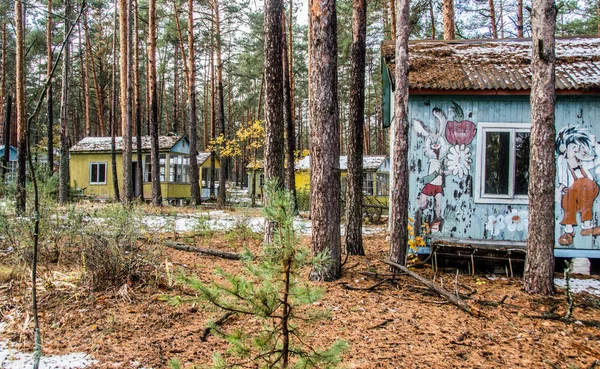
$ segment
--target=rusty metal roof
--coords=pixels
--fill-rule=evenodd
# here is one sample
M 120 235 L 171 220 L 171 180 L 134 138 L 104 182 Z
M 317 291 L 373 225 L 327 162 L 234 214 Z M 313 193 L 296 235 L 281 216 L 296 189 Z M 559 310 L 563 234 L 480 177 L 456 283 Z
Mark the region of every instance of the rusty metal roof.
M 409 42 L 409 81 L 411 89 L 452 90 L 503 90 L 522 91 L 531 89 L 531 73 L 530 69 L 532 46 L 531 39 L 503 39 L 501 40 L 413 41 Z M 600 37 L 578 37 L 574 38 L 556 38 L 556 89 L 577 92 L 600 90 Z M 382 44 L 381 52 L 391 72 L 394 73 L 394 41 L 387 41 Z
M 86 152 L 111 151 L 111 137 L 85 137 L 70 149 L 70 152 Z M 184 136 L 158 136 L 159 146 L 159 150 L 169 150 Z M 142 150 L 151 150 L 151 136 L 142 136 Z M 122 137 L 116 137 L 115 140 L 116 151 L 122 151 Z M 134 150 L 137 148 L 136 141 L 133 137 L 133 146 Z

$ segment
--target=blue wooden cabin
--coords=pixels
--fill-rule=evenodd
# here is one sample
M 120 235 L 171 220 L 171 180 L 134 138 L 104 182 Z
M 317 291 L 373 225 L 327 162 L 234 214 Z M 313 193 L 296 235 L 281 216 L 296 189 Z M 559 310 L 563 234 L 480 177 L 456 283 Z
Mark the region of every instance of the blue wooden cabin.
M 409 211 L 418 233 L 422 224 L 428 223 L 431 230 L 426 247 L 419 248 L 418 253 L 430 253 L 436 244 L 453 245 L 460 247 L 494 247 L 506 250 L 525 249 L 528 232 L 528 198 L 530 126 L 531 39 L 510 40 L 442 41 L 414 41 L 410 43 L 409 104 L 410 137 L 409 150 Z M 555 256 L 571 258 L 600 258 L 600 69 L 600 38 L 558 38 L 556 44 L 556 160 L 557 166 L 555 227 L 556 233 Z M 384 121 L 394 129 L 394 46 L 392 42 L 382 44 L 383 97 Z
M 7 172 L 7 180 L 9 181 L 13 179 L 16 172 L 17 166 L 17 150 L 14 146 L 9 146 L 8 168 L 6 168 Z M 0 145 L 0 160 L 1 162 L 5 154 L 5 145 Z

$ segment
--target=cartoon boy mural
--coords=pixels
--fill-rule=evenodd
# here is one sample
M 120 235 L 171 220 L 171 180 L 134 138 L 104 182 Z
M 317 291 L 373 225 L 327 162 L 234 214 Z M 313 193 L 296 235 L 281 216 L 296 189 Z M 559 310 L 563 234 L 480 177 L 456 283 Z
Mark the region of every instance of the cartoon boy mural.
M 594 203 L 599 193 L 599 187 L 590 171 L 596 166 L 594 162 L 597 156 L 595 136 L 590 134 L 587 130 L 572 125 L 559 130 L 555 143 L 558 156 L 558 179 L 559 185 L 558 189 L 561 196 L 561 206 L 563 210 L 563 219 L 561 223 L 564 227 L 564 231 L 558 240 L 560 245 L 567 246 L 572 244 L 575 233 L 574 228 L 577 224 L 577 212 L 582 223 L 580 232 L 581 236 L 600 236 L 600 227 L 592 225 Z
M 464 119 L 463 109 L 453 101 L 451 109 L 454 113 L 454 120 L 450 121 L 441 109 L 436 107 L 432 111 L 436 124 L 436 128 L 433 132 L 429 126 L 417 119 L 413 120 L 413 126 L 419 136 L 425 137 L 424 153 L 428 160 L 428 169 L 426 175 L 417 179 L 424 184 L 418 197 L 417 202 L 421 212 L 429 207 L 429 198 L 433 198 L 433 221 L 431 225 L 431 232 L 439 232 L 443 223 L 442 214 L 442 205 L 445 177 L 449 175 L 455 175 L 461 179 L 468 175 L 469 169 L 471 163 L 469 145 L 476 133 L 475 123 Z

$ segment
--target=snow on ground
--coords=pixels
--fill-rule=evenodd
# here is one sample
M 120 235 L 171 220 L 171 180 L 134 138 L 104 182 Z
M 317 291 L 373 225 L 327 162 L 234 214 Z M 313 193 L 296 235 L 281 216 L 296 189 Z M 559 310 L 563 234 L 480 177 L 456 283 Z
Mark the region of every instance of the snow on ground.
M 230 213 L 220 210 L 213 210 L 194 214 L 189 214 L 174 216 L 169 215 L 153 216 L 143 216 L 142 221 L 150 232 L 187 232 L 204 229 L 209 230 L 226 231 L 241 226 L 245 226 L 249 228 L 254 232 L 263 232 L 264 228 L 265 218 L 261 216 L 251 216 L 241 211 Z M 297 216 L 294 220 L 294 226 L 299 235 L 310 235 L 312 228 L 312 222 Z M 386 226 L 383 225 L 379 226 L 367 226 L 363 227 L 363 234 L 367 235 L 376 234 L 385 234 Z M 342 234 L 345 228 L 341 226 Z
M 42 356 L 40 363 L 40 369 L 67 369 L 84 368 L 97 362 L 91 358 L 87 353 L 72 353 L 64 355 Z M 0 343 L 0 368 L 5 369 L 18 369 L 32 367 L 33 365 L 33 354 L 20 352 L 11 348 L 6 340 L 2 340 Z M 5 323 L 0 323 L 0 333 L 5 329 Z
M 600 280 L 592 279 L 584 279 L 570 278 L 570 289 L 572 293 L 586 292 L 596 296 L 600 296 Z M 566 289 L 566 283 L 565 279 L 556 278 L 554 281 L 555 285 L 563 289 Z

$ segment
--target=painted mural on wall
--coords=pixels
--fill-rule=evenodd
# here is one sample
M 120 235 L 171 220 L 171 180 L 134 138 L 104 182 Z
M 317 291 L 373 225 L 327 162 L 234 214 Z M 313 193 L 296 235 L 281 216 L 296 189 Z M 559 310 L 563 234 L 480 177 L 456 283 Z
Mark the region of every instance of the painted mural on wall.
M 431 232 L 440 232 L 443 225 L 442 206 L 446 176 L 455 176 L 462 180 L 469 175 L 472 160 L 469 146 L 476 134 L 476 125 L 469 120 L 465 120 L 462 108 L 456 103 L 452 101 L 451 113 L 453 113 L 453 119 L 449 120 L 444 112 L 438 107 L 433 108 L 432 113 L 435 120 L 435 129 L 418 119 L 413 119 L 413 126 L 418 136 L 425 138 L 424 147 L 424 154 L 428 161 L 427 175 L 417 178 L 423 186 L 417 198 L 418 211 L 422 212 L 433 206 L 433 218 L 431 224 Z M 419 219 L 420 214 L 416 214 Z
M 563 213 L 563 217 L 561 221 L 562 231 L 557 243 L 563 246 L 570 246 L 576 236 L 575 227 L 580 226 L 580 236 L 600 236 L 600 227 L 592 222 L 594 202 L 598 196 L 600 187 L 598 185 L 596 177 L 600 170 L 600 163 L 597 159 L 600 151 L 600 146 L 596 140 L 595 135 L 589 133 L 586 129 L 575 126 L 567 126 L 560 130 L 555 141 L 557 157 L 558 193 L 560 197 L 560 203 Z M 577 214 L 581 223 L 578 225 Z

